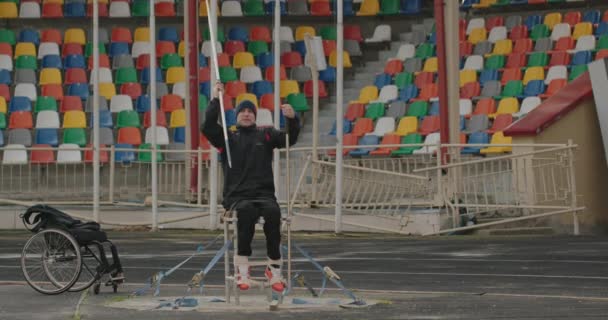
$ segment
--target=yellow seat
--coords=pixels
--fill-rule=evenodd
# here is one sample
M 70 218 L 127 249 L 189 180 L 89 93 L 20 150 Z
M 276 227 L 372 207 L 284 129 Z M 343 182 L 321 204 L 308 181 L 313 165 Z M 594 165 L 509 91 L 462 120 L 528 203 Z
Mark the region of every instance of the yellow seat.
M 23 55 L 27 55 L 36 57 L 37 56 L 35 44 L 28 42 L 21 42 L 16 44 L 14 53 L 14 57 L 15 59 Z
M 134 36 L 134 41 L 138 42 L 149 42 L 150 40 L 150 32 L 148 27 L 139 27 L 135 29 Z
M 296 41 L 304 40 L 306 34 L 310 34 L 311 38 L 312 37 L 316 36 L 316 32 L 313 26 L 298 26 L 295 33 Z
M 100 83 L 99 86 L 99 95 L 103 97 L 107 100 L 109 100 L 114 96 L 116 95 L 116 89 L 114 83 Z
M 233 66 L 235 69 L 239 69 L 245 67 L 251 66 L 255 66 L 255 62 L 253 54 L 249 52 L 238 52 L 234 55 L 233 60 Z
M 487 30 L 483 27 L 479 28 L 477 28 L 473 29 L 469 35 L 468 41 L 472 44 L 475 45 L 480 42 L 487 40 Z
M 63 122 L 63 128 L 86 128 L 86 119 L 85 112 L 76 110 L 72 110 L 64 113 Z
M 76 43 L 81 45 L 85 45 L 86 43 L 86 38 L 84 30 L 80 28 L 71 28 L 67 30 L 66 31 L 64 35 L 64 43 Z
M 167 70 L 166 83 L 169 84 L 173 84 L 181 82 L 185 82 L 186 77 L 185 76 L 185 68 L 183 67 L 171 67 Z
M 7 113 L 7 105 L 6 101 L 4 97 L 0 97 L 0 113 Z
M 247 100 L 248 100 L 254 103 L 255 107 L 257 108 L 259 107 L 258 102 L 258 100 L 256 95 L 251 93 L 241 93 L 243 94 L 239 94 L 236 99 L 236 105 L 238 106 L 242 101 Z
M 207 17 L 207 2 L 205 1 L 200 1 L 199 12 L 199 16 L 202 17 Z M 216 10 L 217 16 L 221 16 L 219 7 L 218 5 Z
M 185 57 L 185 43 L 184 41 L 180 41 L 178 45 L 178 53 L 181 58 Z
M 523 85 L 527 85 L 530 81 L 535 80 L 543 80 L 545 79 L 545 75 L 544 68 L 542 67 L 536 66 L 538 67 L 529 67 L 525 72 L 523 79 Z
M 350 57 L 350 56 L 347 51 L 343 51 L 343 64 L 344 68 L 350 68 L 352 67 L 352 63 Z M 337 67 L 337 51 L 335 50 L 333 51 L 332 51 L 329 57 L 329 62 L 331 67 Z
M 17 6 L 15 3 L 9 2 L 0 2 L 0 18 L 17 18 L 18 16 L 18 11 Z
M 493 51 L 492 53 L 496 55 L 508 55 L 512 53 L 513 45 L 512 40 L 508 39 L 504 39 L 495 42 Z
M 473 7 L 476 8 L 487 8 L 497 3 L 497 0 L 479 0 L 481 1 L 477 4 L 473 4 Z
M 42 2 L 47 3 L 53 3 L 64 4 L 64 0 L 45 0 Z
M 186 125 L 186 114 L 185 109 L 179 109 L 172 111 L 170 117 L 170 128 L 183 127 L 187 126 Z
M 61 85 L 62 83 L 62 79 L 61 72 L 59 69 L 55 68 L 45 68 L 41 70 L 40 75 L 40 79 L 39 81 L 40 85 L 53 84 L 57 84 Z
M 402 136 L 408 135 L 408 134 L 417 132 L 418 128 L 418 118 L 414 116 L 410 116 L 408 117 L 403 117 L 399 122 L 397 129 L 394 133 L 397 135 Z
M 575 25 L 574 30 L 572 36 L 574 40 L 578 40 L 579 38 L 583 36 L 590 35 L 593 33 L 593 25 L 589 22 L 582 22 Z
M 496 113 L 490 114 L 489 115 L 490 118 L 496 118 L 498 115 L 503 114 L 513 114 L 518 112 L 519 110 L 519 102 L 517 98 L 513 97 L 508 97 L 500 100 Z
M 294 80 L 281 80 L 280 83 L 280 97 L 282 98 L 286 98 L 289 94 L 296 93 L 300 93 L 298 82 Z
M 425 62 L 423 69 L 424 72 L 437 72 L 438 70 L 438 61 L 437 57 L 429 57 Z
M 459 80 L 460 87 L 462 87 L 469 83 L 473 82 L 477 82 L 477 71 L 475 70 L 469 69 L 465 69 L 460 71 Z
M 554 27 L 556 25 L 562 22 L 562 14 L 558 12 L 554 12 L 546 15 L 544 20 L 544 24 L 548 26 L 551 31 Z
M 378 0 L 363 0 L 363 3 L 362 1 L 359 11 L 355 14 L 358 16 L 377 16 L 380 10 L 380 4 Z
M 373 85 L 369 85 L 362 88 L 360 91 L 359 97 L 357 101 L 350 102 L 353 103 L 360 103 L 367 104 L 371 101 L 374 101 L 378 99 L 378 95 L 379 95 L 377 87 Z
M 512 144 L 512 137 L 505 137 L 502 131 L 498 131 L 492 135 L 491 139 L 490 144 Z M 481 149 L 480 152 L 481 154 L 502 153 L 509 152 L 513 151 L 511 146 L 491 146 L 486 148 Z

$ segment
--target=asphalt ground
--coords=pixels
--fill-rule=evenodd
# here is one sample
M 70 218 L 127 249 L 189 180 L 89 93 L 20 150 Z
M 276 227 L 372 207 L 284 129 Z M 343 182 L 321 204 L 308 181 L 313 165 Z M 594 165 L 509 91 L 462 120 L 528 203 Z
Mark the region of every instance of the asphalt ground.
M 323 319 L 608 319 L 608 237 L 533 236 L 456 236 L 428 238 L 398 237 L 373 234 L 357 234 L 345 235 L 296 233 L 292 240 L 308 251 L 321 265 L 328 265 L 340 275 L 347 286 L 364 299 L 379 301 L 377 305 L 362 309 L 301 312 L 280 311 L 272 313 L 265 311 L 248 312 L 242 308 L 213 313 L 213 319 L 234 319 L 244 312 L 267 318 Z M 19 263 L 21 249 L 31 234 L 18 231 L 2 231 L 0 235 L 0 319 L 201 319 L 201 312 L 159 311 L 141 311 L 109 307 L 113 303 L 128 299 L 128 294 L 137 289 L 154 273 L 171 268 L 192 254 L 200 244 L 209 243 L 218 233 L 185 231 L 165 231 L 158 233 L 136 232 L 110 232 L 109 237 L 119 249 L 127 280 L 116 295 L 103 286 L 101 295 L 75 293 L 47 296 L 37 293 L 24 282 Z M 216 243 L 212 248 L 195 257 L 163 282 L 161 297 L 184 295 L 187 283 L 194 273 L 205 267 L 222 243 Z M 321 284 L 321 274 L 304 258 L 294 251 L 293 270 L 304 274 L 308 282 L 318 288 Z M 221 296 L 223 283 L 223 259 L 206 278 L 206 294 Z M 263 236 L 254 239 L 254 255 L 264 257 L 265 250 Z M 328 297 L 341 297 L 339 290 L 331 290 Z M 299 295 L 305 295 L 305 291 L 295 291 Z

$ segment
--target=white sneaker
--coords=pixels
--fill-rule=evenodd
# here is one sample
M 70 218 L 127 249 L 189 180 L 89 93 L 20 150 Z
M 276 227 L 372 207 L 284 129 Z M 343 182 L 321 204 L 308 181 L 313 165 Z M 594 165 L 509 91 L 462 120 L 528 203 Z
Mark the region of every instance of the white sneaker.
M 275 268 L 271 266 L 268 266 L 265 271 L 265 275 L 267 279 L 268 279 L 273 291 L 278 292 L 283 292 L 286 286 L 285 281 L 282 276 L 281 273 L 281 269 L 279 268 Z
M 243 291 L 247 290 L 249 289 L 251 285 L 250 280 L 250 267 L 247 265 L 238 265 L 238 273 L 236 279 L 238 288 Z

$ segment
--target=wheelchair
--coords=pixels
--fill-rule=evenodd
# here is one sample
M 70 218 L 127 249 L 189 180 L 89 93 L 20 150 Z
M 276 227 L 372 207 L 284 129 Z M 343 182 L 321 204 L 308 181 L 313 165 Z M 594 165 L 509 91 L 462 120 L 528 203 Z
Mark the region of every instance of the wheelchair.
M 106 233 L 100 229 L 99 223 L 91 222 L 84 222 L 74 219 L 68 215 L 54 208 L 44 205 L 37 205 L 27 209 L 25 213 L 20 215 L 26 228 L 34 234 L 25 244 L 21 256 L 21 269 L 26 282 L 35 290 L 43 294 L 54 295 L 66 292 L 77 292 L 85 290 L 94 285 L 94 293 L 98 295 L 104 275 L 109 275 L 109 279 L 105 282 L 105 286 L 112 286 L 114 292 L 117 292 L 118 285 L 123 282 L 122 268 L 116 247 L 108 239 Z M 109 247 L 112 254 L 112 265 L 106 257 L 106 251 L 105 247 Z

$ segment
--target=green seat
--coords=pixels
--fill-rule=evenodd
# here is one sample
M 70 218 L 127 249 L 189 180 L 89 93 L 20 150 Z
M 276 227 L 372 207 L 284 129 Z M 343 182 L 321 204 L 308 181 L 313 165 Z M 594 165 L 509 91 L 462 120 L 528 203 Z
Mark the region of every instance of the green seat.
M 42 96 L 37 98 L 34 110 L 36 113 L 42 111 L 56 111 L 58 110 L 57 103 L 54 97 L 44 96 Z
M 586 65 L 574 65 L 570 71 L 569 80 L 570 81 L 574 80 L 577 78 L 588 70 L 588 66 Z
M 365 118 L 370 118 L 373 120 L 375 120 L 385 115 L 385 108 L 384 103 L 380 102 L 375 102 L 377 103 L 370 103 L 367 107 L 367 109 L 365 113 Z
M 122 110 L 124 111 L 120 111 L 117 117 L 117 128 L 132 127 L 140 127 L 140 124 L 139 115 L 136 111 L 132 110 Z
M 215 29 L 217 30 L 213 30 L 217 33 L 216 35 L 217 41 L 219 41 L 221 43 L 225 42 L 225 37 L 224 30 L 220 28 Z M 208 27 L 207 29 L 205 29 L 203 33 L 203 37 L 205 41 L 209 41 L 210 39 L 210 35 Z
M 400 13 L 400 0 L 382 0 L 381 3 L 379 15 L 395 15 Z
M 18 69 L 28 69 L 37 70 L 37 61 L 36 57 L 27 55 L 22 55 L 17 58 L 15 62 L 15 68 Z
M 337 32 L 335 27 L 333 26 L 322 26 L 319 33 L 323 40 L 337 40 Z
M 595 49 L 599 50 L 604 49 L 608 49 L 608 35 L 602 35 L 599 39 L 596 46 L 597 48 Z
M 416 117 L 421 118 L 426 116 L 428 111 L 428 102 L 426 101 L 416 101 L 409 105 L 407 109 L 406 116 L 412 116 Z
M 503 68 L 505 64 L 505 56 L 501 55 L 495 55 L 488 57 L 485 61 L 485 69 L 489 69 L 494 70 Z
M 435 51 L 435 47 L 433 44 L 427 43 L 423 43 L 416 48 L 416 51 L 415 56 L 418 58 L 425 59 L 434 56 Z
M 152 150 L 151 152 L 152 147 L 150 143 L 144 143 L 139 146 L 138 157 L 138 161 L 143 162 L 151 162 L 152 160 Z M 161 162 L 164 160 L 163 153 L 159 152 L 156 153 L 156 158 L 157 162 Z M 160 146 L 157 146 L 157 150 L 160 150 Z
M 528 62 L 528 67 L 543 67 L 547 66 L 549 61 L 549 57 L 546 52 L 535 52 L 530 55 Z
M 6 129 L 7 125 L 6 114 L 4 113 L 0 113 L 0 129 Z
M 511 4 L 511 0 L 500 0 L 496 1 L 497 2 L 491 5 L 493 6 L 506 6 Z
M 421 135 L 417 133 L 412 133 L 402 137 L 401 144 L 419 144 L 423 143 L 423 140 Z M 404 146 L 396 150 L 392 151 L 391 155 L 407 155 L 411 154 L 416 150 L 421 148 L 423 146 Z
M 16 44 L 16 36 L 13 30 L 7 29 L 0 29 L 0 43 L 7 43 L 13 46 Z
M 261 0 L 248 0 L 244 2 L 242 10 L 243 10 L 243 15 L 246 16 L 263 16 L 267 13 L 265 13 L 264 2 Z
M 137 72 L 135 68 L 131 68 L 127 67 L 128 68 L 119 68 L 116 72 L 116 77 L 115 84 L 119 86 L 125 83 L 135 83 L 139 82 L 137 76 Z
M 534 41 L 536 41 L 539 39 L 548 37 L 550 33 L 549 27 L 547 25 L 543 24 L 536 24 L 532 29 L 530 34 L 530 38 Z
M 504 86 L 501 95 L 502 96 L 494 97 L 498 99 L 505 97 L 517 97 L 522 95 L 523 93 L 524 86 L 522 81 L 520 80 L 511 80 Z
M 93 46 L 92 42 L 87 42 L 85 46 L 84 54 L 87 58 L 91 56 L 93 53 Z M 101 54 L 106 54 L 106 48 L 104 44 L 100 42 L 98 45 L 98 53 Z
M 161 69 L 165 70 L 171 67 L 181 67 L 183 66 L 181 56 L 180 58 L 179 54 L 174 53 L 172 54 L 166 54 L 162 56 L 161 61 Z
M 293 108 L 296 112 L 302 112 L 309 111 L 309 108 L 307 100 L 304 94 L 302 93 L 292 93 L 287 96 L 287 101 Z
M 200 94 L 199 97 L 199 101 L 198 99 L 199 105 L 199 112 L 205 112 L 208 106 L 208 98 L 204 95 Z
M 134 0 L 131 10 L 131 15 L 134 17 L 148 17 L 150 14 L 150 1 L 148 0 Z
M 221 82 L 225 83 L 231 81 L 237 81 L 238 77 L 236 69 L 230 66 L 225 66 L 219 68 Z
M 401 72 L 395 76 L 394 81 L 395 85 L 400 89 L 401 89 L 413 83 L 414 78 L 414 74 L 413 73 Z
M 85 146 L 87 142 L 85 129 L 83 128 L 68 128 L 63 130 L 63 143 L 71 143 L 79 145 L 80 147 L 84 147 Z
M 262 41 L 249 41 L 247 45 L 247 51 L 251 53 L 252 55 L 256 56 L 262 53 L 270 52 L 269 51 L 268 45 L 266 42 Z

